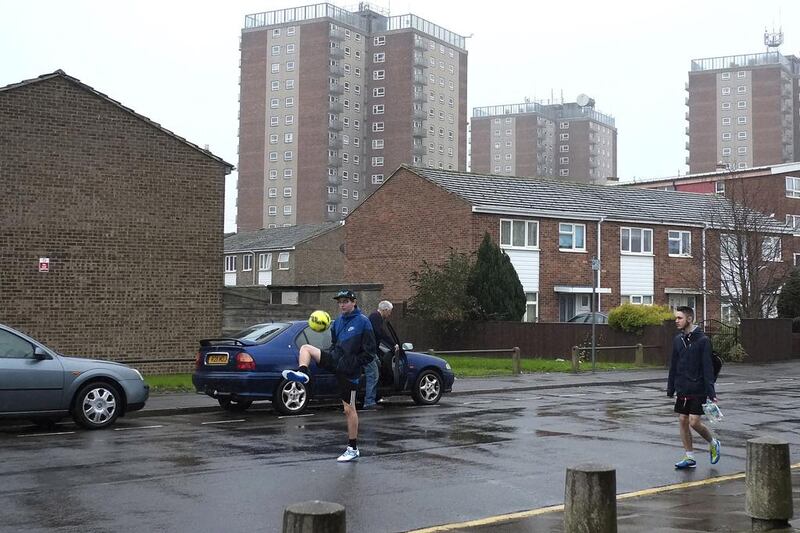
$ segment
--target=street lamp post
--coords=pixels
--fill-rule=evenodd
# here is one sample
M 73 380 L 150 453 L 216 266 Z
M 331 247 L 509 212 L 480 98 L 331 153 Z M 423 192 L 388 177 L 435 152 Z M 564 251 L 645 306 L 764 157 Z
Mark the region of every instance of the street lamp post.
M 591 308 L 592 338 L 591 350 L 592 368 L 592 372 L 595 372 L 596 362 L 596 294 L 597 278 L 600 268 L 600 260 L 596 257 L 592 257 L 591 267 L 592 269 L 592 296 L 590 310 Z

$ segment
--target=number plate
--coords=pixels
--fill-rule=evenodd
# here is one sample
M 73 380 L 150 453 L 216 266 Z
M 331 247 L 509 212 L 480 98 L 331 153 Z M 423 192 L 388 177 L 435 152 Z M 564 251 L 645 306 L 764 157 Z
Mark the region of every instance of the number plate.
M 209 354 L 206 359 L 206 365 L 227 365 L 229 358 L 229 354 Z

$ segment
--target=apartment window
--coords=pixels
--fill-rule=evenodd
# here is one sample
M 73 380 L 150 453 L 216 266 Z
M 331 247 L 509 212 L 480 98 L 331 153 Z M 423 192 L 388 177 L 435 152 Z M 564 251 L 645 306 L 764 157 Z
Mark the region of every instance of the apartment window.
M 382 174 L 372 174 L 371 178 L 372 184 L 377 185 L 382 184 L 384 180 L 384 175 Z
M 731 103 L 729 102 L 723 102 L 721 107 L 722 107 L 723 110 L 730 110 L 731 108 Z
M 569 129 L 569 122 L 563 121 L 565 122 L 560 122 L 560 129 Z
M 293 152 L 291 151 L 285 151 L 284 154 L 284 158 L 283 156 L 284 161 L 291 161 L 293 158 Z
M 271 73 L 279 73 L 280 71 L 280 64 L 278 63 L 274 63 L 272 64 L 271 65 Z
M 731 77 L 730 72 L 725 72 L 721 74 L 721 79 L 724 80 L 730 80 Z
M 225 272 L 236 272 L 236 256 L 232 255 L 228 255 L 230 256 L 225 256 Z
M 723 87 L 721 91 L 721 93 L 723 96 L 728 95 L 732 94 L 731 93 L 730 87 Z
M 746 124 L 747 122 L 747 117 L 745 116 L 740 116 L 738 117 L 737 118 L 737 124 Z
M 276 134 L 271 134 L 269 137 L 269 143 L 272 144 L 277 144 L 278 140 L 278 135 Z
M 343 66 L 343 70 L 345 74 L 349 74 L 351 72 L 351 68 L 350 64 L 345 63 Z
M 559 147 L 559 151 L 563 153 L 569 152 L 569 145 L 560 145 Z
M 277 207 L 275 206 L 269 206 L 268 209 L 268 215 L 273 216 L 277 215 Z
M 377 53 L 373 53 L 373 59 L 374 63 L 381 63 L 385 62 L 385 53 L 381 52 Z
M 740 154 L 746 154 L 747 152 L 747 147 L 745 146 L 741 146 L 737 148 L 737 153 Z
M 289 54 L 296 52 L 295 51 L 295 44 L 287 44 L 286 47 L 286 53 Z
M 718 194 L 725 194 L 725 182 L 723 181 L 718 181 L 716 182 L 715 183 L 715 193 Z
M 372 111 L 373 115 L 384 114 L 384 105 L 382 104 L 377 104 L 372 106 Z
M 746 72 L 744 71 L 737 71 L 737 78 L 745 78 L 746 76 Z
M 294 80 L 292 79 L 288 79 L 286 80 L 285 81 L 285 89 L 290 90 L 294 88 Z
M 800 266 L 800 253 L 793 253 L 793 266 L 796 267 Z
M 569 164 L 569 157 L 566 157 L 562 156 L 561 158 L 560 156 L 559 163 L 562 164 Z
M 335 205 L 331 204 L 327 204 L 327 212 L 329 213 L 333 213 L 337 210 L 336 209 Z
M 277 37 L 281 35 L 281 29 L 279 28 L 274 28 L 272 32 L 272 36 L 275 37 Z
M 269 179 L 272 180 L 277 179 L 277 169 L 270 169 L 269 172 Z
M 623 227 L 621 229 L 621 251 L 630 254 L 652 254 L 652 229 Z
M 287 35 L 294 35 L 296 30 L 295 26 L 291 26 L 287 28 Z
M 501 219 L 500 224 L 500 244 L 503 247 L 520 248 L 528 248 L 533 249 L 538 248 L 538 221 Z
M 569 177 L 569 169 L 560 169 L 559 171 L 559 175 L 562 177 Z
M 277 188 L 269 188 L 268 191 L 268 197 L 271 198 L 276 198 L 277 196 Z
M 242 258 L 243 260 L 243 265 L 242 270 L 245 271 L 252 271 L 253 269 L 253 255 L 251 254 L 244 254 Z
M 294 71 L 295 69 L 295 62 L 293 61 L 288 61 L 286 64 L 286 71 Z
M 781 261 L 781 242 L 779 237 L 775 236 L 765 236 L 762 241 L 762 256 L 763 260 L 776 262 Z
M 585 243 L 585 224 L 559 223 L 559 249 L 563 251 L 565 250 L 584 251 L 586 250 Z
M 372 157 L 371 162 L 371 166 L 374 167 L 382 167 L 384 164 L 384 157 Z
M 280 54 L 280 49 L 281 49 L 280 45 L 273 45 L 271 48 L 271 55 L 275 56 Z
M 280 89 L 280 82 L 276 80 L 271 82 L 271 89 L 272 91 L 276 91 Z
M 747 107 L 747 101 L 745 101 L 739 100 L 741 101 L 737 101 L 737 108 L 740 109 L 746 109 Z
M 360 67 L 355 67 L 353 70 L 355 77 L 360 77 L 361 73 L 361 71 Z
M 354 200 L 358 200 L 359 196 L 359 191 L 355 190 L 353 190 L 352 193 L 352 197 Z
M 351 51 L 350 47 L 344 47 L 344 54 L 345 56 L 349 56 L 351 55 Z
M 349 212 L 349 208 L 345 206 L 342 206 L 341 209 L 341 211 L 343 215 L 347 215 Z
M 796 229 L 800 228 L 800 215 L 786 215 L 786 226 L 792 229 Z
M 270 107 L 273 108 L 278 108 L 279 106 L 279 99 L 277 98 L 274 98 L 270 99 Z
M 747 166 L 746 162 L 738 162 L 737 167 L 739 169 L 743 169 L 747 167 Z
M 376 139 L 372 140 L 372 148 L 375 149 L 383 149 L 384 147 L 384 140 L 382 139 Z
M 722 120 L 722 125 L 731 125 L 731 117 L 723 117 Z
M 738 94 L 742 94 L 746 93 L 746 86 L 738 86 L 737 88 L 737 92 Z
M 381 80 L 385 79 L 385 70 L 380 69 L 382 70 L 377 70 L 373 71 L 373 80 Z
M 737 132 L 737 138 L 741 140 L 746 139 L 747 139 L 747 132 L 745 131 L 741 131 Z
M 385 36 L 375 36 L 373 42 L 375 47 L 376 46 L 381 46 L 385 45 Z
M 691 233 L 687 231 L 668 231 L 668 254 L 674 256 L 691 257 Z
M 269 161 L 276 162 L 278 159 L 278 155 L 277 151 L 270 151 L 268 157 L 269 157 Z
M 569 133 L 560 133 L 559 138 L 562 141 L 568 141 L 569 139 Z
M 281 252 L 278 256 L 278 266 L 279 270 L 289 270 L 289 252 Z
M 341 190 L 341 196 L 344 198 L 348 198 L 349 193 L 348 189 L 344 188 L 342 189 Z
M 373 87 L 373 92 L 372 96 L 375 97 L 384 97 L 385 95 L 385 88 L 383 87 L 375 87 L 374 89 Z
M 283 196 L 286 197 L 292 197 L 292 187 L 285 187 L 283 190 Z
M 292 206 L 290 205 L 285 205 L 283 209 L 284 216 L 285 215 L 291 215 L 292 213 Z
M 293 107 L 294 103 L 294 98 L 292 97 L 286 97 L 285 100 L 285 107 Z
M 294 121 L 294 116 L 292 115 L 286 115 L 285 118 L 285 124 L 288 125 L 292 125 Z
M 293 141 L 293 133 L 285 133 L 284 136 L 284 143 L 287 144 L 292 143 Z
M 283 174 L 284 179 L 291 179 L 293 175 L 293 169 L 289 168 L 285 168 Z
M 732 138 L 732 134 L 729 132 L 725 132 L 723 133 L 722 134 L 722 140 L 731 140 Z

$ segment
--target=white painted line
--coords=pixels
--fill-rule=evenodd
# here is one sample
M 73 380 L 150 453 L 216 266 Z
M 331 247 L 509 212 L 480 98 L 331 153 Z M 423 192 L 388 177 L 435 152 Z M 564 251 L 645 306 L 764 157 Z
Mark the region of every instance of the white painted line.
M 493 402 L 490 400 L 478 400 L 480 401 L 463 402 L 462 405 L 469 405 L 484 404 L 488 404 Z
M 114 428 L 114 431 L 122 431 L 135 430 L 146 429 L 161 428 L 165 426 L 161 425 L 152 425 L 150 426 L 128 427 L 118 428 Z
M 603 391 L 604 394 L 622 394 L 626 392 L 627 391 Z
M 542 399 L 542 396 L 533 396 L 535 397 L 521 398 L 516 398 L 513 400 L 518 401 L 535 400 Z
M 577 397 L 586 396 L 589 394 L 585 393 L 577 393 L 573 394 L 564 394 L 556 395 L 559 397 Z
M 243 422 L 247 420 L 245 419 L 237 419 L 235 420 L 228 420 L 216 421 L 202 422 L 201 425 L 222 424 Z
M 794 378 L 778 378 L 777 382 L 778 381 L 793 381 L 796 379 Z
M 73 434 L 77 432 L 73 431 L 68 431 L 66 432 L 60 432 L 42 433 L 30 434 L 26 434 L 16 435 L 21 438 L 26 437 L 54 436 Z
M 315 415 L 312 413 L 308 414 L 294 415 L 289 415 L 279 416 L 278 419 L 291 418 L 309 417 Z
M 758 383 L 763 383 L 766 381 L 764 380 L 754 380 L 750 381 L 745 382 L 749 384 Z

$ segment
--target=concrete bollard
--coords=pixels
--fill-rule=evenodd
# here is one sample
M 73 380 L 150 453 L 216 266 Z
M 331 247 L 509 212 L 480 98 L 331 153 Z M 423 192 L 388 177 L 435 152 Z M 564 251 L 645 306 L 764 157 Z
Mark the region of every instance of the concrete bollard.
M 512 351 L 512 373 L 515 375 L 519 375 L 521 372 L 520 347 L 514 347 Z
M 642 344 L 638 343 L 636 346 L 634 365 L 639 366 L 644 366 L 644 349 Z
M 564 533 L 617 533 L 616 500 L 616 484 L 615 469 L 609 465 L 595 464 L 583 464 L 567 469 L 566 476 L 564 518 Z
M 579 371 L 579 350 L 578 346 L 573 346 L 571 351 L 571 355 L 572 371 L 576 373 Z
M 747 440 L 746 455 L 746 514 L 751 517 L 752 529 L 759 531 L 785 528 L 789 526 L 788 520 L 793 517 L 792 485 L 789 444 L 785 441 L 770 436 Z
M 340 504 L 315 500 L 290 505 L 285 509 L 283 517 L 283 533 L 346 533 L 346 523 L 345 508 Z

